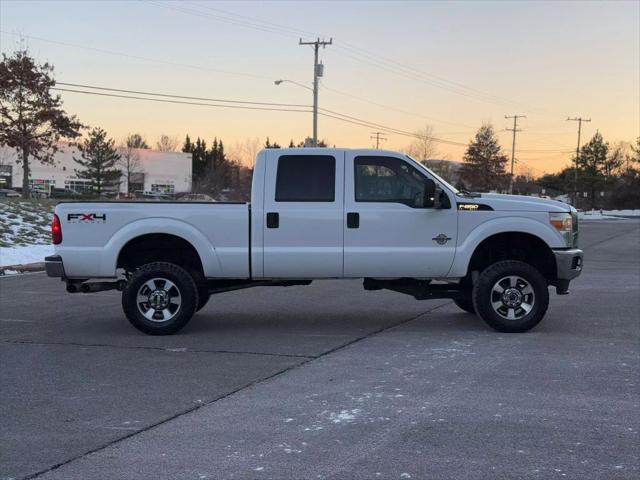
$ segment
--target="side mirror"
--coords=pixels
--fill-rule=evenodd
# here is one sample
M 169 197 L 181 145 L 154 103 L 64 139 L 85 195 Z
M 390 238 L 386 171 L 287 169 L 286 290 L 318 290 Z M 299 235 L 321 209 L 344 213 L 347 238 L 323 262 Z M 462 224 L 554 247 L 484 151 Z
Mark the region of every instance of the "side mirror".
M 425 182 L 424 195 L 423 204 L 423 208 L 436 208 L 436 192 L 437 188 L 435 182 L 428 178 Z
M 442 208 L 442 203 L 441 201 L 443 192 L 442 188 L 438 185 L 435 185 L 434 191 L 433 202 L 433 208 L 438 209 Z

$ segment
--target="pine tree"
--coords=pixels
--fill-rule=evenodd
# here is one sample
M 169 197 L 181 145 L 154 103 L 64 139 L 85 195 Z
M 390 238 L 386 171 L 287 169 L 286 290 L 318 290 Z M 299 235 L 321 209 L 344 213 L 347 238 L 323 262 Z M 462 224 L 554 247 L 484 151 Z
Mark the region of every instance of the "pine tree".
M 281 148 L 281 147 L 277 142 L 271 143 L 269 137 L 267 137 L 266 140 L 264 148 L 267 149 L 274 149 Z
M 464 162 L 461 171 L 461 178 L 467 188 L 481 191 L 500 190 L 505 188 L 507 180 L 505 169 L 508 160 L 506 156 L 501 152 L 501 148 L 495 135 L 493 128 L 490 124 L 483 124 L 476 134 L 474 140 L 470 141 L 464 156 Z
M 198 137 L 195 143 L 191 143 L 192 163 L 192 182 L 195 186 L 199 183 L 205 174 L 207 165 L 207 158 L 208 156 L 206 148 L 206 142 Z
M 22 164 L 23 174 L 22 197 L 29 198 L 29 188 L 30 162 L 35 160 L 43 164 L 53 164 L 55 153 L 60 149 L 60 140 L 77 138 L 83 125 L 74 116 L 70 116 L 63 110 L 61 96 L 52 94 L 51 89 L 56 85 L 53 76 L 53 67 L 47 63 L 39 66 L 26 50 L 21 50 L 8 57 L 3 53 L 0 65 L 0 144 L 17 149 L 18 155 L 18 162 Z
M 73 157 L 74 161 L 84 168 L 75 171 L 79 178 L 90 180 L 90 184 L 93 190 L 100 196 L 104 190 L 112 188 L 119 184 L 122 173 L 116 166 L 117 162 L 120 160 L 120 156 L 114 144 L 114 139 L 107 138 L 107 134 L 102 128 L 95 128 L 90 131 L 88 136 L 78 147 L 81 157 Z
M 590 141 L 580 149 L 577 161 L 579 170 L 578 177 L 581 185 L 589 191 L 591 208 L 596 208 L 596 195 L 604 183 L 607 171 L 607 160 L 609 148 L 609 144 L 603 140 L 602 135 L 597 131 Z
M 187 133 L 184 144 L 182 148 L 182 152 L 185 153 L 191 153 L 193 148 L 193 144 L 192 144 L 189 136 Z

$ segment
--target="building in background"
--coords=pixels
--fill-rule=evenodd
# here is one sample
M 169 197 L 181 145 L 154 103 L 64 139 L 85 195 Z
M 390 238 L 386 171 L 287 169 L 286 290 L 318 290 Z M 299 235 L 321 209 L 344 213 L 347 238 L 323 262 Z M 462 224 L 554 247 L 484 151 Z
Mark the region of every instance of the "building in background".
M 136 149 L 135 153 L 139 159 L 137 167 L 130 177 L 131 193 L 153 192 L 171 194 L 187 192 L 191 192 L 192 176 L 192 162 L 190 153 L 175 152 L 163 152 L 146 149 Z M 87 193 L 90 189 L 88 180 L 78 178 L 74 171 L 80 167 L 72 158 L 81 156 L 75 147 L 64 147 L 55 154 L 55 161 L 53 165 L 43 165 L 36 161 L 30 162 L 30 185 L 35 189 L 49 193 L 52 189 L 69 189 L 79 193 Z M 14 149 L 2 148 L 0 163 L 0 188 L 21 188 L 23 174 L 22 165 L 16 163 L 17 154 Z M 127 193 L 126 179 L 124 175 L 119 187 L 119 193 Z

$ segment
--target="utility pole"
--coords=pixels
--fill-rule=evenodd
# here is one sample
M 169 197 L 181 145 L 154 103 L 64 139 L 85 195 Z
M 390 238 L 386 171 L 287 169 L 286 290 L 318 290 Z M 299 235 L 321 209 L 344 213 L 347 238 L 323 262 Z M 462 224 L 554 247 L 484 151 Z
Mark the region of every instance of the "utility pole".
M 505 119 L 513 118 L 514 123 L 512 129 L 507 128 L 506 131 L 513 131 L 512 149 L 511 168 L 509 188 L 509 194 L 513 194 L 514 174 L 515 154 L 515 150 L 516 132 L 523 131 L 517 127 L 518 118 L 526 118 L 526 115 L 514 115 L 512 116 L 505 116 Z
M 319 50 L 320 46 L 324 47 L 332 44 L 332 37 L 329 41 L 321 40 L 318 37 L 315 41 L 307 42 L 303 42 L 301 38 L 299 41 L 299 45 L 312 45 L 314 48 L 314 69 L 313 92 L 313 146 L 317 146 L 318 144 L 317 126 L 318 122 L 318 79 L 323 76 L 324 65 L 318 62 Z
M 568 117 L 567 121 L 578 121 L 578 137 L 577 144 L 575 161 L 574 178 L 574 201 L 573 205 L 577 208 L 578 190 L 578 161 L 580 146 L 581 130 L 581 126 L 582 122 L 591 122 L 591 119 L 584 119 L 581 117 Z
M 376 149 L 380 148 L 379 147 L 380 141 L 386 141 L 387 139 L 386 137 L 382 137 L 383 132 L 377 132 L 372 132 L 372 135 L 374 136 L 370 136 L 371 139 L 375 139 L 376 141 Z

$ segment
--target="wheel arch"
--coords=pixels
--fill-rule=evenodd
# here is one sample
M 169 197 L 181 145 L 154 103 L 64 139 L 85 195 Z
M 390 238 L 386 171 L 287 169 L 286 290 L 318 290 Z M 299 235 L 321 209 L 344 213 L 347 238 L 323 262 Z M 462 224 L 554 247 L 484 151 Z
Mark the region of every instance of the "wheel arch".
M 468 278 L 475 271 L 481 271 L 488 266 L 499 261 L 508 260 L 518 260 L 526 263 L 538 269 L 549 283 L 556 281 L 557 269 L 555 257 L 551 248 L 543 239 L 531 233 L 516 231 L 508 231 L 493 234 L 487 237 L 478 244 L 469 258 L 465 274 Z
M 175 261 L 183 257 L 187 258 L 190 264 L 195 265 L 200 272 L 206 277 L 221 276 L 221 266 L 214 248 L 209 240 L 199 231 L 187 223 L 176 220 L 163 218 L 152 218 L 142 220 L 126 225 L 113 235 L 103 250 L 108 253 L 104 261 L 108 263 L 105 267 L 113 271 L 124 266 L 125 262 L 129 261 L 134 252 L 138 253 L 141 259 L 153 261 Z M 137 260 L 136 265 L 141 263 Z

